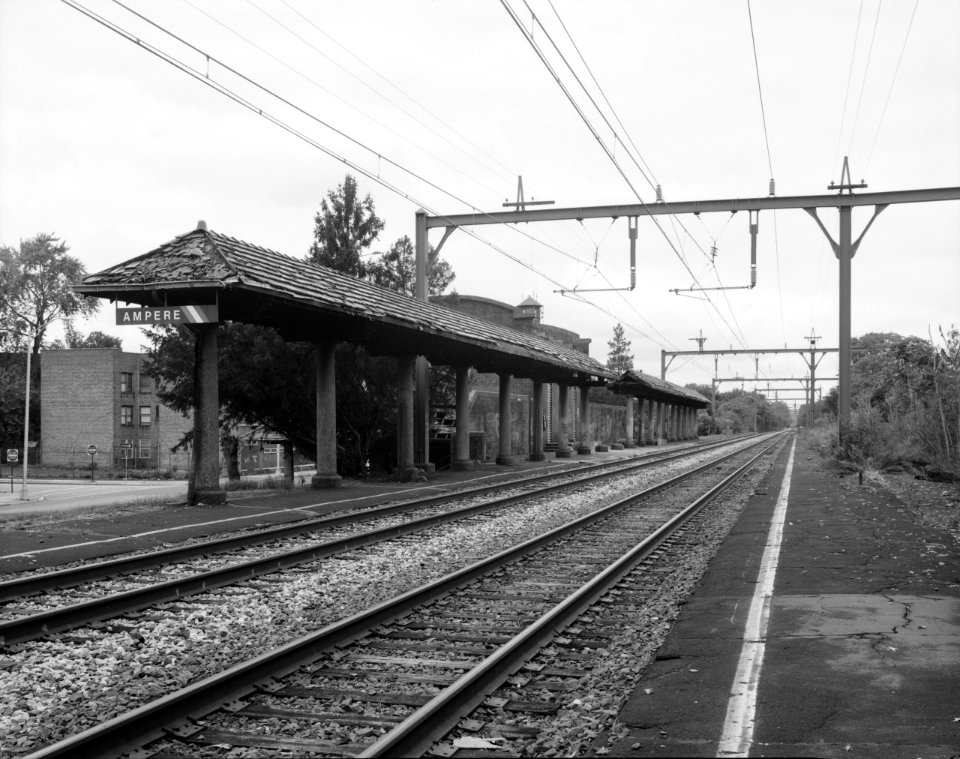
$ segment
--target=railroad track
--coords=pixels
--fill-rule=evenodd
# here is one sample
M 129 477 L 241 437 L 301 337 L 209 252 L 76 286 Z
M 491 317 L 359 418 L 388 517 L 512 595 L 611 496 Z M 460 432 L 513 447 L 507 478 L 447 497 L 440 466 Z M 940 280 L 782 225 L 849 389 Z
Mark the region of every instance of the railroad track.
M 570 472 L 554 473 L 364 510 L 360 513 L 346 513 L 247 534 L 18 578 L 0 584 L 0 646 L 12 651 L 19 644 L 123 615 L 134 614 L 155 605 L 182 600 L 190 596 L 289 569 L 367 545 L 412 534 L 439 525 L 506 508 L 518 502 L 633 473 L 732 445 L 728 442 L 628 459 L 622 462 L 592 465 Z M 112 631 L 137 627 L 136 620 L 106 627 Z M 367 526 L 362 532 L 356 529 L 361 523 Z
M 586 630 L 587 622 L 603 614 L 590 608 L 613 605 L 609 598 L 649 591 L 657 552 L 676 552 L 684 539 L 682 532 L 709 502 L 781 442 L 779 437 L 762 442 L 762 451 L 741 451 L 603 507 L 557 528 L 333 624 L 41 750 L 31 757 L 110 756 L 162 740 L 135 756 L 194 756 L 206 746 L 246 746 L 339 756 L 389 756 L 449 752 L 456 744 L 433 745 L 451 731 L 458 742 L 470 738 L 495 749 L 500 741 L 528 741 L 538 717 L 557 709 L 557 696 L 588 669 L 593 653 L 611 636 Z M 494 755 L 514 755 L 514 750 L 497 750 Z

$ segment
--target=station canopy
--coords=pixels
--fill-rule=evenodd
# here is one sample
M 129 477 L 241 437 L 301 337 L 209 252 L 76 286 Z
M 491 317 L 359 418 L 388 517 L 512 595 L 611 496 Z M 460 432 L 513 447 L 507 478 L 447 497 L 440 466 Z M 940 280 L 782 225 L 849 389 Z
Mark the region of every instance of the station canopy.
M 641 372 L 627 371 L 615 382 L 609 384 L 609 388 L 615 393 L 634 396 L 659 402 L 676 403 L 701 408 L 708 408 L 711 402 L 697 391 L 677 385 Z
M 435 365 L 471 366 L 482 372 L 506 373 L 550 382 L 589 385 L 616 379 L 616 375 L 584 352 L 365 282 L 350 275 L 216 233 L 200 222 L 195 230 L 179 236 L 145 254 L 86 277 L 72 289 L 80 294 L 154 307 L 217 304 L 220 322 L 238 321 L 275 328 L 287 341 L 343 341 L 363 345 L 374 355 L 422 355 Z

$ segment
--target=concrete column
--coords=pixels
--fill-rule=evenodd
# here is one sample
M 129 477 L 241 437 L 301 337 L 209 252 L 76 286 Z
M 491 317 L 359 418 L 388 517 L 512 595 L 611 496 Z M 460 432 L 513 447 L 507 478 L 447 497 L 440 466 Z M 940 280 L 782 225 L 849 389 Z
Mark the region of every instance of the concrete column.
M 473 469 L 473 462 L 470 458 L 469 445 L 469 366 L 456 366 L 456 428 L 455 447 L 452 465 L 453 471 L 465 471 Z
M 654 413 L 654 401 L 650 399 L 645 399 L 646 409 L 646 417 L 645 421 L 643 442 L 646 444 L 655 444 Z
M 592 448 L 590 442 L 590 419 L 589 388 L 586 386 L 581 386 L 579 396 L 579 425 L 580 429 L 579 440 L 577 451 L 578 455 L 588 455 L 592 453 Z
M 569 445 L 568 411 L 569 385 L 565 384 L 558 384 L 558 448 L 555 454 L 557 458 L 569 458 L 572 454 Z
M 283 481 L 289 485 L 293 485 L 294 481 L 294 457 L 293 444 L 288 440 L 281 442 L 282 458 L 282 471 Z
M 658 401 L 656 404 L 656 414 L 657 418 L 656 427 L 656 438 L 659 445 L 659 440 L 665 440 L 665 434 L 666 430 L 665 419 L 666 404 L 662 401 Z
M 496 459 L 496 464 L 511 466 L 516 463 L 512 455 L 512 419 L 511 394 L 512 374 L 502 372 L 499 376 L 499 453 Z
M 631 448 L 636 447 L 634 432 L 634 408 L 635 400 L 633 396 L 628 396 L 627 400 L 625 416 L 625 448 Z
M 670 440 L 675 441 L 679 439 L 678 430 L 678 426 L 679 408 L 677 404 L 670 404 L 669 418 L 670 420 Z
M 193 501 L 208 504 L 226 502 L 226 492 L 220 488 L 219 479 L 220 470 L 218 366 L 218 347 L 217 324 L 205 324 L 199 326 L 196 338 L 196 379 L 199 386 L 195 391 L 197 421 L 194 434 L 199 433 L 199 440 L 193 441 L 197 451 Z
M 535 379 L 533 382 L 533 423 L 532 450 L 529 456 L 529 460 L 534 461 L 541 461 L 546 460 L 546 455 L 544 452 L 544 421 L 543 406 L 544 388 L 542 380 Z
M 316 373 L 316 460 L 317 472 L 310 483 L 314 489 L 342 487 L 342 479 L 337 473 L 337 446 L 335 368 L 335 342 L 321 342 L 315 344 L 317 356 Z
M 398 360 L 398 420 L 397 443 L 397 460 L 396 479 L 402 482 L 408 482 L 417 480 L 421 474 L 414 464 L 414 382 L 415 358 L 411 356 L 400 356 Z

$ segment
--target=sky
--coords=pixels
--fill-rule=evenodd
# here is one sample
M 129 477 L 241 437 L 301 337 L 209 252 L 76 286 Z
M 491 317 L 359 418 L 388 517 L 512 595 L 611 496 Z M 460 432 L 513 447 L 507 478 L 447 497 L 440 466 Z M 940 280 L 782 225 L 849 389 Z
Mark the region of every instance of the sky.
M 960 186 L 960 0 L 719 0 L 715 1 L 423 0 L 123 0 L 0 0 L 0 243 L 12 246 L 43 231 L 59 235 L 91 274 L 149 251 L 205 221 L 211 230 L 294 256 L 307 256 L 320 203 L 351 172 L 386 224 L 372 251 L 382 252 L 404 234 L 414 238 L 414 213 L 423 206 L 431 215 L 499 211 L 515 200 L 521 175 L 525 200 L 552 200 L 556 208 L 654 202 L 658 184 L 666 202 L 767 196 L 773 178 L 777 196 L 824 194 L 848 156 L 851 178 L 873 192 Z M 628 219 L 574 220 L 456 230 L 440 253 L 457 274 L 452 290 L 516 304 L 531 295 L 544 306 L 544 321 L 591 338 L 591 356 L 605 363 L 615 325 L 622 323 L 637 369 L 659 376 L 663 351 L 694 351 L 702 334 L 705 350 L 782 348 L 838 346 L 838 266 L 826 237 L 802 209 L 759 213 L 756 288 L 749 289 L 749 216 L 716 213 L 638 218 L 636 288 L 630 291 Z M 960 201 L 892 205 L 876 218 L 853 260 L 852 333 L 889 332 L 927 337 L 960 322 Z M 799 384 L 769 380 L 808 374 L 799 354 L 677 357 L 666 376 L 678 384 L 744 377 L 724 384 L 788 399 L 799 396 Z M 114 305 L 105 302 L 98 317 L 76 326 L 121 336 L 125 350 L 137 351 L 144 340 L 139 329 L 115 326 Z M 75 3 L 196 72 L 195 78 L 75 9 Z M 816 372 L 821 377 L 837 376 L 837 354 L 825 354 Z M 854 238 L 871 218 L 872 206 L 853 211 Z M 836 209 L 819 212 L 836 239 Z M 227 89 L 252 107 L 226 97 L 207 83 Z

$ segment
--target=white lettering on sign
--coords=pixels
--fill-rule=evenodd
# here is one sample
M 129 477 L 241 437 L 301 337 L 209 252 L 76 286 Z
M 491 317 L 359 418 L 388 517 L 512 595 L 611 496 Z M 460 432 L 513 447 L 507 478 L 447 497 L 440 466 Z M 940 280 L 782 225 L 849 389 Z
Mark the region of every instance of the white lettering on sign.
M 124 309 L 122 316 L 122 323 L 139 323 L 180 322 L 182 318 L 180 309 L 164 309 L 144 310 Z
M 116 324 L 121 325 L 177 324 L 184 323 L 217 323 L 219 318 L 217 304 L 205 305 L 153 308 L 116 308 Z

